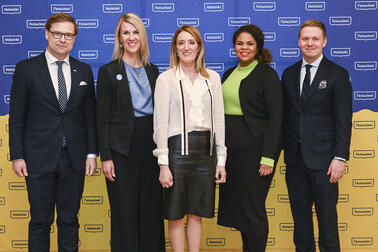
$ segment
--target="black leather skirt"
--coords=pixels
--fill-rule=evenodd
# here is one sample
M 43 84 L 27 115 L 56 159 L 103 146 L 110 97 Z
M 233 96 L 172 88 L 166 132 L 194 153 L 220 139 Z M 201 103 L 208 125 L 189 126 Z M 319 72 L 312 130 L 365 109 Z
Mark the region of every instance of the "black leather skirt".
M 163 188 L 163 218 L 170 220 L 177 220 L 182 218 L 187 214 L 191 214 L 202 217 L 211 218 L 214 216 L 215 187 L 215 180 L 216 154 L 209 155 L 210 149 L 210 131 L 196 131 L 188 133 L 188 139 L 189 155 L 181 155 L 181 135 L 172 136 L 168 139 L 169 157 L 169 167 L 172 173 L 174 182 L 172 187 L 168 188 Z

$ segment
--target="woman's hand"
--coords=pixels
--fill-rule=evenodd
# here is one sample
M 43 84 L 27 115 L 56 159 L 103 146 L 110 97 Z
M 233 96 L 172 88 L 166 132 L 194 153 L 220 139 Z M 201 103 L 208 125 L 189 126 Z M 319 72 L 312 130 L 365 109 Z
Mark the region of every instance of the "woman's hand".
M 107 160 L 102 162 L 102 170 L 105 176 L 109 181 L 114 182 L 115 180 L 114 178 L 116 177 L 115 173 L 114 164 L 112 160 Z
M 225 166 L 221 166 L 217 165 L 216 167 L 215 178 L 215 182 L 218 183 L 225 183 L 226 181 L 226 173 Z
M 267 165 L 261 164 L 260 163 L 260 168 L 258 172 L 259 172 L 260 176 L 266 176 L 270 175 L 273 171 L 273 167 Z
M 162 187 L 167 188 L 171 187 L 173 184 L 173 177 L 168 165 L 160 165 L 160 171 L 159 180 L 162 186 Z

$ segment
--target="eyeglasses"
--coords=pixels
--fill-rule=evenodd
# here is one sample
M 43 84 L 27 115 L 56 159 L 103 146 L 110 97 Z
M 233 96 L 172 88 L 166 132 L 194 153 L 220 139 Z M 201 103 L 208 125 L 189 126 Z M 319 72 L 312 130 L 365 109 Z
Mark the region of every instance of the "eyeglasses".
M 63 35 L 65 39 L 65 40 L 72 41 L 75 36 L 75 34 L 69 33 L 65 33 L 57 32 L 49 31 L 52 35 L 54 39 L 60 39 Z

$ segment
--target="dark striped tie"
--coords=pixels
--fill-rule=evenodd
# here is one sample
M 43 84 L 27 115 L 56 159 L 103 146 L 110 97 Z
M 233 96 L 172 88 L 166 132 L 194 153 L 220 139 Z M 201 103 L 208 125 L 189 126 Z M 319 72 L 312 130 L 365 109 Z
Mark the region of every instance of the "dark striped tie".
M 56 61 L 56 63 L 58 67 L 57 73 L 58 79 L 58 99 L 60 108 L 62 112 L 64 112 L 66 108 L 67 102 L 67 89 L 65 80 L 64 75 L 62 69 L 63 61 Z M 64 134 L 62 137 L 62 146 L 63 148 L 66 147 L 67 143 L 66 142 L 66 138 Z
M 306 69 L 306 72 L 305 77 L 303 83 L 302 91 L 301 96 L 302 103 L 303 105 L 308 95 L 309 89 L 310 89 L 311 75 L 310 68 L 311 70 L 312 65 L 308 64 L 305 65 Z

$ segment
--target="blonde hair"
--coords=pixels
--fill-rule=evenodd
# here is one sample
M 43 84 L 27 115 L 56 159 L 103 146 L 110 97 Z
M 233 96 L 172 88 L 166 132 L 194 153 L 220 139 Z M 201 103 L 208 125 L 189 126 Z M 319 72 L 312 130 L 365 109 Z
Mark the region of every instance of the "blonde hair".
M 132 13 L 126 13 L 121 16 L 118 21 L 116 26 L 115 35 L 114 48 L 112 58 L 119 61 L 121 64 L 124 51 L 124 49 L 120 40 L 120 32 L 122 23 L 125 22 L 132 24 L 136 29 L 139 33 L 141 45 L 139 52 L 139 56 L 141 60 L 143 65 L 145 66 L 149 64 L 149 58 L 150 54 L 149 49 L 147 35 L 146 30 L 142 21 L 136 14 Z
M 196 70 L 203 76 L 207 78 L 210 76 L 206 70 L 204 55 L 204 44 L 201 36 L 200 33 L 196 27 L 188 25 L 184 25 L 186 26 L 179 27 L 176 31 L 173 37 L 170 48 L 170 64 L 169 68 L 179 67 L 179 58 L 176 51 L 177 38 L 180 33 L 183 32 L 187 32 L 193 36 L 193 37 L 196 41 L 198 43 L 199 51 L 196 58 L 195 63 Z
M 312 19 L 305 21 L 301 26 L 298 32 L 298 39 L 300 38 L 301 32 L 303 28 L 308 27 L 316 27 L 320 28 L 322 32 L 323 38 L 326 38 L 326 29 L 324 23 L 319 20 L 315 19 Z

